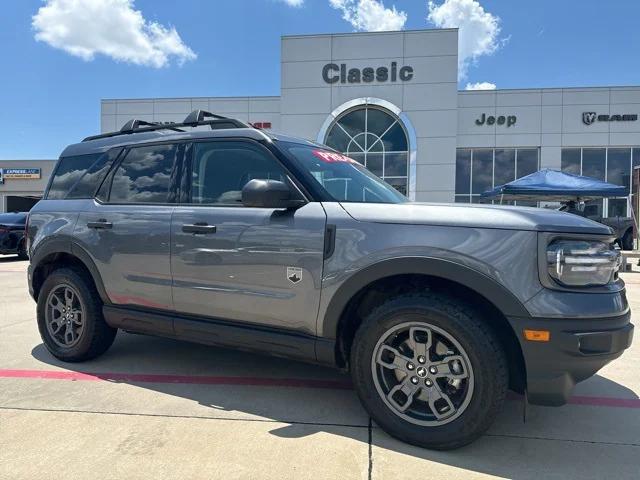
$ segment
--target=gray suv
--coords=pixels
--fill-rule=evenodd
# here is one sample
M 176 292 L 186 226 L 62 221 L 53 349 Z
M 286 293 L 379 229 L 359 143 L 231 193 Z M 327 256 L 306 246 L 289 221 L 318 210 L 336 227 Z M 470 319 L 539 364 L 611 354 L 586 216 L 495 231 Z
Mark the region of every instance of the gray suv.
M 54 357 L 70 362 L 86 361 L 108 350 L 118 329 L 261 352 L 348 369 L 356 391 L 373 420 L 391 435 L 413 444 L 436 449 L 453 449 L 475 440 L 493 423 L 509 388 L 523 394 L 530 404 L 563 405 L 576 383 L 591 376 L 630 346 L 633 329 L 624 284 L 618 277 L 619 254 L 611 245 L 614 239 L 609 227 L 574 215 L 541 209 L 477 205 L 413 203 L 355 161 L 317 143 L 264 132 L 238 121 L 195 110 L 181 124 L 161 125 L 132 120 L 119 131 L 89 138 L 64 149 L 43 199 L 31 210 L 28 221 L 29 288 L 37 304 L 38 327 L 44 343 Z

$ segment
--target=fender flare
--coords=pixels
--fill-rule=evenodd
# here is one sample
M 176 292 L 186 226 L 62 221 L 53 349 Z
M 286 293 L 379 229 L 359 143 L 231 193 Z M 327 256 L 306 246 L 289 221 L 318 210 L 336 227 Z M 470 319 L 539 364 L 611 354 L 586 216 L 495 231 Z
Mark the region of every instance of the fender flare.
M 75 257 L 86 267 L 90 274 L 102 301 L 107 305 L 111 303 L 107 294 L 99 271 L 91 257 L 81 246 L 67 239 L 53 237 L 44 244 L 40 244 L 34 252 L 30 262 L 34 272 L 40 265 L 45 258 L 53 254 L 57 254 L 64 253 Z
M 331 299 L 325 313 L 321 330 L 321 338 L 336 339 L 338 325 L 343 312 L 351 299 L 355 295 L 365 287 L 375 281 L 396 275 L 409 274 L 427 275 L 452 281 L 472 290 L 490 302 L 505 316 L 530 317 L 529 313 L 517 297 L 494 279 L 485 274 L 467 266 L 448 260 L 429 257 L 403 257 L 385 260 L 371 265 L 356 272 L 343 283 Z

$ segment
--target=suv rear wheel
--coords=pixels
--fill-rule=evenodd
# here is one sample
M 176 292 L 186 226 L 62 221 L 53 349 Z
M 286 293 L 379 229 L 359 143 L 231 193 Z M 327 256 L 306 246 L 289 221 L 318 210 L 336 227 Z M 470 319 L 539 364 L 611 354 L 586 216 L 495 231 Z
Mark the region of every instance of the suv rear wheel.
M 507 361 L 498 341 L 474 309 L 447 295 L 428 292 L 392 298 L 376 309 L 366 318 L 358 330 L 351 353 L 351 372 L 358 395 L 372 418 L 388 433 L 411 444 L 434 449 L 453 449 L 472 442 L 490 426 L 502 406 L 508 386 Z
M 92 359 L 104 353 L 113 343 L 117 330 L 107 326 L 102 313 L 102 303 L 93 283 L 82 271 L 69 268 L 63 268 L 54 271 L 45 281 L 38 296 L 37 311 L 39 333 L 46 347 L 56 358 L 68 362 L 77 362 Z

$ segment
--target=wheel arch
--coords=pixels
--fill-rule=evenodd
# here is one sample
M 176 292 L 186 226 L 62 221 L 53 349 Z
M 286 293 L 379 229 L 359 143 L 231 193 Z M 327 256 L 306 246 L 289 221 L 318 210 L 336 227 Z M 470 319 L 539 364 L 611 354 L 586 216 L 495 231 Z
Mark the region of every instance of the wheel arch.
M 511 388 L 522 392 L 526 379 L 524 359 L 517 335 L 507 318 L 511 316 L 530 317 L 529 313 L 518 299 L 502 285 L 490 277 L 469 267 L 448 260 L 422 257 L 405 257 L 383 261 L 360 270 L 342 284 L 331 300 L 325 314 L 320 337 L 329 338 L 332 342 L 323 342 L 323 348 L 318 350 L 319 359 L 325 363 L 332 362 L 343 368 L 347 365 L 353 336 L 362 320 L 360 309 L 368 310 L 378 303 L 377 294 L 382 288 L 387 296 L 397 292 L 414 291 L 421 288 L 438 288 L 445 292 L 459 297 L 481 309 L 484 318 L 498 336 L 509 357 L 514 363 L 515 367 L 511 373 Z
M 31 280 L 33 295 L 34 299 L 37 301 L 40 290 L 45 279 L 49 273 L 58 268 L 64 266 L 74 266 L 82 270 L 91 277 L 103 303 L 109 304 L 110 302 L 99 271 L 88 253 L 81 246 L 65 241 L 54 241 L 40 247 L 35 253 L 31 261 Z

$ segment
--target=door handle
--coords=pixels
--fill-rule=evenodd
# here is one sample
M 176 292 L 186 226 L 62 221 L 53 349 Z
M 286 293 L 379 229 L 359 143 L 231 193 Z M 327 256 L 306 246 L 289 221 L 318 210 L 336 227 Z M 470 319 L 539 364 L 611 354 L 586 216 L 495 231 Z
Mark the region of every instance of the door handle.
M 88 222 L 87 225 L 88 228 L 97 229 L 111 229 L 113 226 L 113 224 L 105 219 L 99 219 L 98 221 Z
M 186 233 L 201 234 L 211 234 L 216 233 L 216 225 L 209 225 L 203 222 L 199 222 L 194 224 L 184 224 L 182 227 L 182 231 Z

